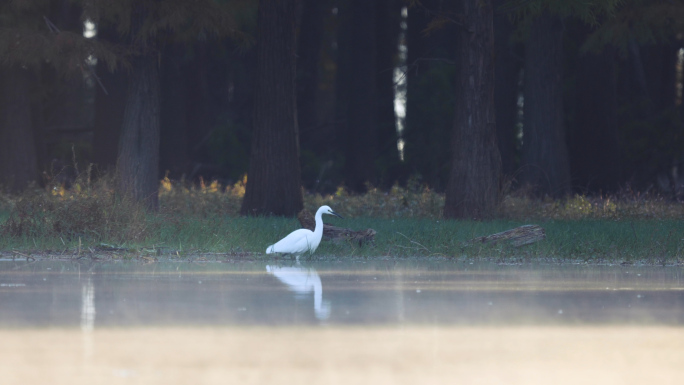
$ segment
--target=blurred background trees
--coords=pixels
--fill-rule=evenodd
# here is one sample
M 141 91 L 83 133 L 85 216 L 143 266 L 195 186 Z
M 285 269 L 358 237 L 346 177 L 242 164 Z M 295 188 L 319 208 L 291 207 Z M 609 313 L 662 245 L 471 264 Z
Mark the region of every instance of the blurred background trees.
M 297 147 L 298 161 L 262 157 L 301 176 L 301 186 L 310 191 L 330 193 L 341 187 L 361 194 L 370 186 L 386 189 L 396 184 L 445 192 L 452 182 L 451 198 L 463 194 L 473 176 L 453 182 L 453 157 L 471 146 L 475 151 L 485 144 L 453 135 L 461 126 L 458 109 L 464 106 L 462 38 L 470 19 L 463 7 L 467 0 L 270 0 L 294 6 L 296 64 L 294 94 L 283 105 L 292 103 L 296 117 L 291 129 L 280 123 L 273 109 L 259 112 L 258 32 L 259 0 L 223 0 L 181 1 L 21 0 L 0 3 L 0 185 L 16 193 L 30 185 L 70 184 L 77 169 L 93 163 L 99 173 L 118 171 L 141 189 L 134 196 L 153 207 L 157 181 L 164 176 L 192 181 L 217 179 L 224 184 L 233 184 L 249 172 L 258 118 L 271 119 Z M 604 194 L 625 190 L 652 191 L 680 199 L 683 191 L 684 131 L 681 120 L 684 55 L 684 0 L 603 0 L 583 3 L 558 0 L 496 0 L 492 1 L 493 114 L 490 122 L 501 161 L 498 189 L 520 189 L 537 196 L 560 197 L 571 193 Z M 274 78 L 272 88 L 290 81 Z M 269 207 L 259 213 L 284 213 Z

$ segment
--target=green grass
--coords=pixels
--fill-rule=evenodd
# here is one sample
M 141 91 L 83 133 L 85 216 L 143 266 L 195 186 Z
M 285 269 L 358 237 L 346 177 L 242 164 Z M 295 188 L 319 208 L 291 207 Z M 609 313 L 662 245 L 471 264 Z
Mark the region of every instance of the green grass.
M 556 220 L 537 222 L 546 230 L 547 240 L 517 248 L 506 244 L 486 245 L 465 245 L 469 239 L 506 230 L 529 222 L 502 220 L 484 222 L 420 219 L 347 218 L 330 221 L 336 225 L 359 230 L 373 227 L 377 232 L 375 246 L 362 246 L 352 243 L 323 242 L 315 253 L 316 257 L 438 257 L 484 259 L 506 262 L 554 261 L 670 264 L 684 262 L 684 222 L 673 220 L 635 220 L 615 221 L 590 219 L 580 220 Z M 247 218 L 215 215 L 207 217 L 148 218 L 150 228 L 155 228 L 144 238 L 131 242 L 88 237 L 39 236 L 1 237 L 0 250 L 37 253 L 42 250 L 72 254 L 80 247 L 81 251 L 98 250 L 103 243 L 129 249 L 121 256 L 150 255 L 193 256 L 208 253 L 243 255 L 258 258 L 268 246 L 299 227 L 297 220 L 285 218 Z
M 341 190 L 330 196 L 305 194 L 305 207 L 313 212 L 320 204 L 329 204 L 346 219 L 325 218 L 328 223 L 357 230 L 371 228 L 377 231 L 375 246 L 361 246 L 351 243 L 323 242 L 313 257 L 353 257 L 368 258 L 441 257 L 465 259 L 485 259 L 510 263 L 544 261 L 562 262 L 679 264 L 684 262 L 684 205 L 655 197 L 632 196 L 591 198 L 576 196 L 561 200 L 536 200 L 522 196 L 509 195 L 504 199 L 499 220 L 487 221 L 454 221 L 441 218 L 444 197 L 427 189 L 406 190 L 396 187 L 387 192 L 373 190 L 362 196 L 351 195 Z M 206 255 L 263 258 L 266 247 L 301 226 L 296 219 L 271 217 L 247 218 L 237 215 L 245 185 L 239 184 L 224 188 L 215 183 L 205 186 L 191 186 L 163 181 L 159 213 L 149 214 L 138 205 L 117 197 L 111 186 L 111 181 L 103 180 L 97 183 L 83 183 L 69 190 L 50 188 L 18 196 L 0 195 L 0 255 L 35 255 L 60 253 L 64 255 L 121 257 L 150 256 L 192 256 Z M 517 248 L 504 243 L 493 245 L 467 244 L 468 240 L 510 229 L 524 224 L 539 224 L 546 230 L 547 240 Z

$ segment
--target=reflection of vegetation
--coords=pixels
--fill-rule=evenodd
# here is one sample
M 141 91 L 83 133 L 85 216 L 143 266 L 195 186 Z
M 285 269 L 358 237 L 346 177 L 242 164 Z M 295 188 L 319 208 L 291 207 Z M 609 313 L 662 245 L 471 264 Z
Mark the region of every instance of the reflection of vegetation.
M 504 198 L 500 220 L 484 222 L 472 221 L 445 221 L 440 218 L 445 196 L 414 184 L 410 189 L 396 186 L 386 192 L 372 187 L 365 195 L 353 195 L 341 188 L 329 195 L 305 193 L 305 207 L 313 212 L 321 204 L 328 204 L 346 218 L 332 224 L 353 229 L 373 228 L 378 232 L 375 248 L 325 242 L 321 246 L 321 255 L 354 256 L 436 256 L 504 258 L 508 260 L 535 260 L 549 258 L 569 258 L 594 261 L 618 261 L 675 262 L 684 259 L 684 241 L 680 238 L 684 231 L 684 206 L 657 197 L 625 193 L 618 197 L 590 197 L 577 195 L 563 200 L 540 200 L 521 195 L 509 195 Z M 160 184 L 160 213 L 147 214 L 142 207 L 117 196 L 112 188 L 111 179 L 104 178 L 94 183 L 81 175 L 69 190 L 58 184 L 20 196 L 0 195 L 0 250 L 85 250 L 97 251 L 102 243 L 126 247 L 129 252 L 137 253 L 140 247 L 181 255 L 200 252 L 261 253 L 266 246 L 299 226 L 294 218 L 243 218 L 238 215 L 247 177 L 225 187 L 215 180 L 197 185 L 165 179 Z M 533 221 L 546 229 L 547 241 L 517 249 L 502 245 L 485 245 L 464 246 L 464 241 L 505 230 Z

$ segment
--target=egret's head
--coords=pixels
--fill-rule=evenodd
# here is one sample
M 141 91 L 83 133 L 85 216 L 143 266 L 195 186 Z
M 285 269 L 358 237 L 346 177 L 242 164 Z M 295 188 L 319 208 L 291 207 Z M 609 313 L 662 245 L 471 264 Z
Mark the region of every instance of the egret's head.
M 325 205 L 323 206 L 321 206 L 318 211 L 322 213 L 323 214 L 327 214 L 336 216 L 340 218 L 344 218 L 332 210 L 329 206 Z

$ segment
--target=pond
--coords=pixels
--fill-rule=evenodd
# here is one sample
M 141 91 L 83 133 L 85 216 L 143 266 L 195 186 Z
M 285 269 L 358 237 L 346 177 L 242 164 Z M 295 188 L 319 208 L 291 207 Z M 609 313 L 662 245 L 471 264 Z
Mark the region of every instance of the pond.
M 47 383 L 56 378 L 66 383 L 223 383 L 448 383 L 584 383 L 678 383 L 684 375 L 684 273 L 681 267 L 555 265 L 504 265 L 443 260 L 339 260 L 296 261 L 268 260 L 195 263 L 174 262 L 0 261 L 0 338 L 8 355 L 0 363 L 0 378 L 16 384 Z

